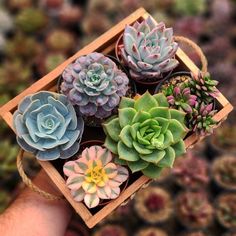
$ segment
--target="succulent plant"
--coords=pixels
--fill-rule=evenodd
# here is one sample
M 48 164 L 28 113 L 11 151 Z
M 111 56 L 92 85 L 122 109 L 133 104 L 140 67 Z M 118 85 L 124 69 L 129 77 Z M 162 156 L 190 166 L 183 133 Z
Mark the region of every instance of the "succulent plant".
M 7 33 L 9 31 L 13 29 L 13 20 L 11 16 L 6 9 L 0 8 L 0 34 Z
M 211 136 L 211 144 L 213 144 L 215 149 L 219 150 L 220 148 L 221 152 L 226 150 L 224 149 L 226 149 L 232 152 L 235 152 L 236 148 L 236 125 L 232 125 L 228 123 L 224 123 L 223 125 L 216 129 L 213 136 Z
M 110 224 L 106 224 L 108 225 L 105 225 L 99 228 L 93 235 L 94 236 L 109 236 L 107 235 L 112 236 L 128 236 L 127 232 L 126 231 L 122 226 L 118 225 Z
M 7 2 L 7 6 L 8 5 L 10 9 L 17 10 L 19 10 L 27 8 L 32 6 L 32 0 L 8 0 Z
M 68 3 L 63 5 L 59 12 L 59 17 L 61 24 L 78 24 L 81 20 L 83 14 L 82 9 L 78 6 L 76 6 Z
M 0 173 L 1 183 L 9 181 L 13 174 L 17 172 L 16 161 L 16 157 L 18 153 L 19 149 L 17 145 L 12 144 L 8 139 L 4 139 L 6 140 L 0 142 Z
M 154 187 L 149 187 L 139 191 L 135 197 L 135 209 L 140 218 L 144 220 L 149 223 L 154 224 L 162 222 L 168 220 L 173 212 L 173 204 L 171 200 L 170 194 L 162 188 L 156 187 L 152 186 Z
M 177 200 L 176 206 L 177 214 L 182 224 L 189 228 L 204 228 L 206 227 L 212 222 L 213 218 L 213 208 L 209 202 L 205 193 L 203 192 L 185 192 L 181 194 L 180 194 Z
M 198 96 L 198 98 L 199 102 L 203 102 L 207 103 L 212 102 L 213 98 L 215 98 L 217 97 L 219 93 L 217 89 L 216 88 L 217 83 L 218 85 L 218 81 L 214 80 L 211 78 L 209 73 L 204 73 L 200 71 L 197 73 L 192 73 L 192 80 L 189 81 L 189 87 L 191 88 L 191 92 L 196 95 Z
M 28 59 L 30 59 L 32 62 L 32 58 L 39 54 L 42 49 L 41 47 L 34 37 L 30 37 L 25 35 L 21 33 L 17 33 L 14 37 L 14 38 L 8 41 L 6 45 L 5 52 L 8 57 L 13 58 L 17 57 L 18 58 L 22 58 L 23 60 Z
M 232 229 L 236 229 L 236 194 L 234 193 L 231 193 L 227 194 L 222 194 L 217 200 L 216 214 L 217 216 L 218 221 L 225 227 L 232 230 Z
M 27 33 L 32 33 L 36 32 L 46 26 L 47 22 L 48 22 L 48 18 L 44 13 L 42 10 L 35 8 L 31 7 L 33 8 L 26 8 L 20 11 L 16 17 L 16 25 L 23 31 Z
M 197 103 L 197 96 L 192 94 L 190 88 L 188 87 L 183 83 L 181 84 L 176 86 L 170 85 L 168 88 L 168 93 L 167 99 L 170 106 L 176 109 L 181 110 L 189 114 L 190 114 L 193 112 L 193 108 Z M 169 93 L 170 92 L 171 90 L 171 93 Z
M 36 64 L 37 64 L 37 70 L 42 76 L 50 72 L 63 62 L 66 60 L 66 56 L 63 53 L 59 52 L 50 52 L 45 54 L 44 54 L 38 57 Z
M 236 160 L 235 156 L 229 156 L 227 155 L 217 159 L 213 162 L 212 171 L 214 179 L 219 185 L 226 189 L 231 190 L 236 190 Z
M 173 58 L 178 48 L 178 44 L 173 41 L 173 28 L 166 28 L 164 23 L 162 22 L 158 24 L 150 17 L 140 23 L 136 21 L 133 26 L 129 25 L 125 27 L 123 38 L 123 45 L 120 49 L 121 55 L 125 63 L 129 68 L 130 73 L 131 77 L 135 79 L 139 79 L 160 78 L 164 72 L 169 72 L 178 65 L 178 61 Z
M 20 103 L 13 117 L 15 130 L 17 135 L 17 142 L 23 149 L 36 155 L 36 158 L 43 161 L 48 160 L 54 160 L 59 158 L 64 159 L 71 157 L 78 151 L 80 141 L 83 131 L 84 124 L 82 118 L 77 115 L 71 103 L 67 100 L 66 96 L 52 92 L 42 91 L 34 94 L 26 96 Z
M 79 202 L 84 201 L 84 202 L 88 208 L 93 208 L 99 205 L 101 199 L 114 199 L 119 196 L 121 191 L 120 187 L 128 178 L 128 170 L 122 166 L 114 164 L 112 161 L 113 157 L 111 152 L 107 149 L 100 146 L 92 146 L 85 149 L 76 161 L 70 161 L 65 164 L 63 169 L 64 173 L 68 178 L 66 182 L 67 186 L 71 191 L 74 200 Z
M 71 51 L 75 48 L 76 44 L 76 40 L 73 34 L 70 32 L 66 30 L 62 29 L 55 29 L 49 33 L 46 38 L 46 42 L 47 46 L 50 50 L 62 52 L 67 52 Z
M 0 71 L 0 82 L 0 93 L 3 94 L 8 94 L 8 96 L 15 96 L 24 89 L 30 84 L 31 72 L 32 74 L 31 68 L 26 64 L 23 65 L 23 61 L 14 59 L 10 61 L 6 60 L 1 64 Z M 11 86 L 8 85 L 11 84 Z
M 63 81 L 61 85 L 61 92 L 66 95 L 69 99 L 74 105 L 78 105 L 80 111 L 83 115 L 87 117 L 92 116 L 99 118 L 105 118 L 111 115 L 113 110 L 118 106 L 121 97 L 125 96 L 128 90 L 128 85 L 129 81 L 127 77 L 116 65 L 112 60 L 100 53 L 95 52 L 84 56 L 79 57 L 74 63 L 69 65 L 65 70 L 62 75 Z
M 179 185 L 184 187 L 186 188 L 195 189 L 199 189 L 205 186 L 209 183 L 208 166 L 206 161 L 196 156 L 191 153 L 188 153 L 186 157 L 179 158 L 176 162 L 173 171 L 174 178 Z
M 200 135 L 204 135 L 202 136 L 209 134 L 213 132 L 213 128 L 217 123 L 213 118 L 217 111 L 215 110 L 213 110 L 213 104 L 211 103 L 207 105 L 202 102 L 201 104 L 197 103 L 195 107 L 193 109 L 192 117 L 190 120 L 189 125 L 190 129 Z
M 175 0 L 174 3 L 173 7 L 174 11 L 178 14 L 185 15 L 197 15 L 205 12 L 207 4 L 207 1 L 205 0 L 197 0 L 193 2 L 191 2 L 187 0 Z
M 163 230 L 163 229 L 155 227 L 147 227 L 143 229 L 142 229 L 137 232 L 136 236 L 168 236 L 166 232 L 164 231 Z
M 119 108 L 118 116 L 116 116 L 104 123 L 104 130 L 107 136 L 105 142 L 105 146 L 115 154 L 118 155 L 117 161 L 118 163 L 127 164 L 133 173 L 137 171 L 142 171 L 143 174 L 151 178 L 158 178 L 163 167 L 172 167 L 176 156 L 182 155 L 185 151 L 185 146 L 183 140 L 188 131 L 184 124 L 185 113 L 174 109 L 170 109 L 166 97 L 161 93 L 152 96 L 148 91 L 136 100 L 124 97 L 122 99 Z

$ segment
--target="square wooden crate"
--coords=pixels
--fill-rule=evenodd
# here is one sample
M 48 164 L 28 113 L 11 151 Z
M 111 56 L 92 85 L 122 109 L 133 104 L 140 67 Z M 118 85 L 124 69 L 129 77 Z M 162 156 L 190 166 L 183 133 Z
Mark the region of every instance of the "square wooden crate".
M 51 72 L 35 83 L 5 105 L 0 110 L 0 115 L 13 130 L 13 113 L 17 108 L 18 104 L 26 95 L 35 93 L 41 90 L 46 90 L 55 91 L 57 86 L 57 80 L 67 65 L 73 62 L 77 58 L 82 55 L 88 54 L 94 51 L 100 52 L 104 54 L 114 54 L 115 44 L 120 35 L 124 31 L 125 25 L 134 23 L 137 20 L 145 19 L 150 15 L 142 8 L 140 8 L 104 34 L 82 49 Z M 69 190 L 66 186 L 64 178 L 59 173 L 55 167 L 49 161 L 39 161 L 39 163 L 63 194 L 68 201 L 84 221 L 89 228 L 93 227 L 104 218 L 130 197 L 144 185 L 151 180 L 147 177 L 143 176 L 139 177 L 125 189 L 117 199 L 113 200 L 96 212 L 94 214 L 82 203 L 75 202 L 72 197 Z M 218 113 L 213 118 L 220 123 L 227 118 L 228 114 L 232 111 L 233 107 L 225 97 L 221 93 L 217 99 L 219 109 Z M 196 72 L 199 70 L 196 66 L 183 51 L 179 47 L 176 56 L 182 67 L 189 71 Z M 204 137 L 199 138 L 196 134 L 193 134 L 184 140 L 187 149 Z

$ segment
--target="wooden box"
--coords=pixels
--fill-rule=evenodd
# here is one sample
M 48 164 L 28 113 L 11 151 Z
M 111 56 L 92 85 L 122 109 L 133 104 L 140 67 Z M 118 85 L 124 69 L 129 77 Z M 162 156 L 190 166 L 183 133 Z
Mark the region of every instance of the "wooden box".
M 82 49 L 51 72 L 35 83 L 5 105 L 0 110 L 0 115 L 13 130 L 13 113 L 17 108 L 18 104 L 26 95 L 35 93 L 41 90 L 45 90 L 56 91 L 57 80 L 60 75 L 68 64 L 72 63 L 79 56 L 90 53 L 94 51 L 101 52 L 104 54 L 114 54 L 115 46 L 117 40 L 123 31 L 126 24 L 131 24 L 138 20 L 145 19 L 150 15 L 142 8 L 140 8 L 94 41 Z M 89 228 L 93 227 L 104 218 L 130 197 L 144 185 L 148 183 L 150 179 L 141 175 L 128 186 L 117 199 L 113 200 L 106 205 L 102 207 L 97 212 L 91 211 L 82 203 L 75 202 L 72 197 L 69 190 L 66 186 L 64 178 L 59 173 L 52 163 L 39 161 L 39 163 L 66 198 L 76 211 L 81 217 Z M 220 122 L 226 119 L 228 114 L 232 111 L 233 107 L 225 97 L 220 92 L 220 94 L 217 100 L 219 111 L 214 117 L 216 121 Z M 176 55 L 182 67 L 189 71 L 195 72 L 199 70 L 197 67 L 181 49 L 179 48 Z M 194 134 L 185 139 L 186 148 L 190 147 L 199 141 L 199 137 Z

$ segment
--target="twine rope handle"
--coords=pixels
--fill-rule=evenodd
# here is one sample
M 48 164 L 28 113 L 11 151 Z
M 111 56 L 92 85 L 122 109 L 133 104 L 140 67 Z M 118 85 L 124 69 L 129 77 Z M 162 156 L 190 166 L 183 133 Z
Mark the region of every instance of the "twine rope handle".
M 187 45 L 193 49 L 195 50 L 195 51 L 198 55 L 201 61 L 202 67 L 202 72 L 205 73 L 208 71 L 208 62 L 205 55 L 204 54 L 201 48 L 194 42 L 188 38 L 187 38 L 183 36 L 174 36 L 174 40 L 177 42 L 183 43 Z
M 46 192 L 35 185 L 29 178 L 26 174 L 24 170 L 22 161 L 23 159 L 24 150 L 21 149 L 17 157 L 17 166 L 20 177 L 21 175 L 22 180 L 26 186 L 30 188 L 33 191 L 37 193 L 41 196 L 49 200 L 60 200 L 64 198 L 57 196 L 56 196 L 50 193 Z

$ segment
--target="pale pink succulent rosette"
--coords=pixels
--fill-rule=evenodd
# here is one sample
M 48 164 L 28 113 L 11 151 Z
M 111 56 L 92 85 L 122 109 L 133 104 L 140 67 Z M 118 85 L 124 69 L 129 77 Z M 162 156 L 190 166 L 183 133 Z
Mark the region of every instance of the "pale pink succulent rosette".
M 88 208 L 93 208 L 99 205 L 102 200 L 114 199 L 118 197 L 121 191 L 120 187 L 128 178 L 128 170 L 125 168 L 112 162 L 113 158 L 112 153 L 107 149 L 100 146 L 92 146 L 85 149 L 82 153 L 77 160 L 65 163 L 63 170 L 65 174 L 68 178 L 66 182 L 67 186 L 71 191 L 74 200 L 79 202 L 84 201 L 84 202 Z

